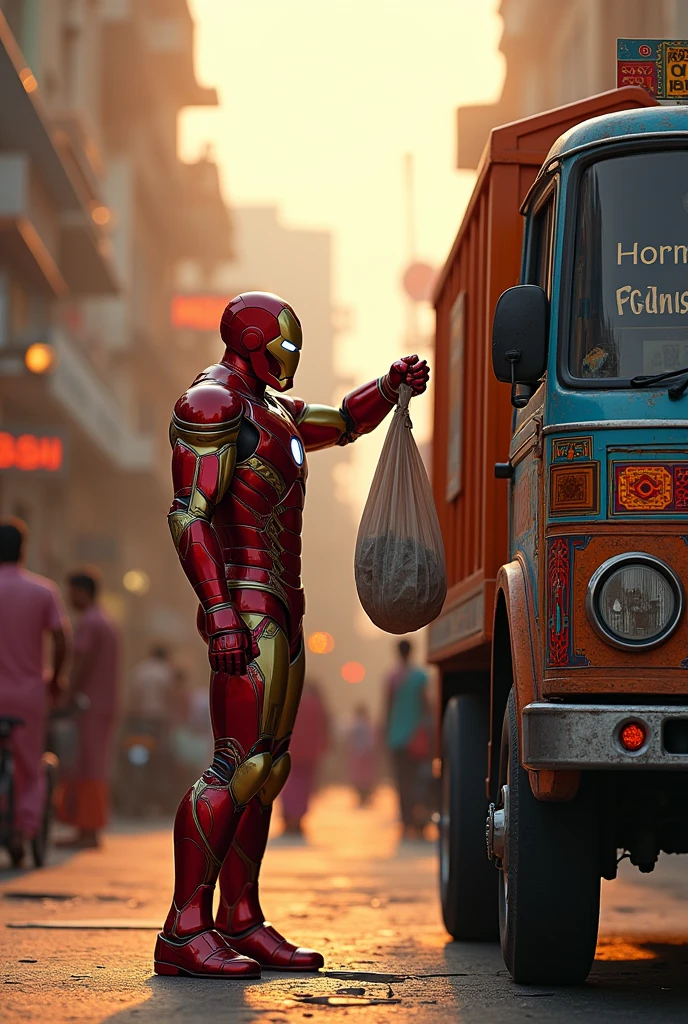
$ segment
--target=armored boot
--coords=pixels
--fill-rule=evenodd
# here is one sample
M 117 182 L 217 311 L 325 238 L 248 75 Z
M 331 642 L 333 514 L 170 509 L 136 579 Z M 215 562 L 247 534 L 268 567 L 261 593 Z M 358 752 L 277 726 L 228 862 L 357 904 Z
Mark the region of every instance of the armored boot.
M 242 817 L 231 848 L 220 871 L 220 903 L 215 923 L 216 930 L 239 952 L 255 960 L 265 969 L 291 971 L 316 971 L 325 964 L 321 954 L 310 949 L 296 946 L 288 941 L 265 919 L 259 902 L 258 876 L 267 843 L 272 807 L 263 805 L 256 796 L 247 807 Z
M 223 853 L 231 843 L 240 816 L 226 781 L 209 769 L 182 799 L 175 821 L 175 890 L 172 904 L 162 931 L 158 936 L 154 956 L 154 969 L 157 974 L 203 977 L 243 978 L 260 976 L 260 966 L 255 960 L 240 954 L 214 928 L 212 904 L 214 889 Z

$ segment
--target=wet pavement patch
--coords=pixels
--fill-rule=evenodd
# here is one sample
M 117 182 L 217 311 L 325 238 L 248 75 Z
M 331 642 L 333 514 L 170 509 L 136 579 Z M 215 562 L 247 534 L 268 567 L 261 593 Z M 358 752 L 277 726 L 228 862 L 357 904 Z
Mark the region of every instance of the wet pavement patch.
M 353 971 L 320 971 L 322 975 L 331 978 L 341 980 L 364 981 L 391 984 L 404 982 L 408 980 L 418 980 L 444 978 L 465 977 L 471 976 L 469 972 L 450 972 L 415 974 L 388 974 L 375 972 Z
M 96 894 L 84 897 L 73 893 L 53 892 L 42 892 L 13 890 L 2 894 L 3 899 L 17 901 L 48 901 L 69 902 L 74 901 L 85 902 L 122 903 L 132 909 L 144 905 L 138 900 L 129 896 L 106 894 Z
M 287 1001 L 301 1004 L 318 1005 L 338 1008 L 343 1007 L 371 1006 L 376 1005 L 392 1005 L 402 1003 L 400 998 L 381 998 L 364 996 L 346 995 L 315 996 L 311 995 L 294 995 Z
M 389 984 L 406 982 L 412 975 L 360 971 L 342 971 L 324 971 L 319 972 L 326 977 L 338 980 L 347 981 L 357 981 Z
M 14 929 L 77 930 L 149 930 L 160 931 L 161 921 L 151 919 L 111 918 L 109 919 L 85 919 L 15 922 L 8 922 L 5 927 Z
M 77 894 L 45 892 L 11 891 L 3 893 L 3 898 L 7 900 L 17 900 L 21 901 L 32 900 L 45 900 L 68 901 L 78 899 Z

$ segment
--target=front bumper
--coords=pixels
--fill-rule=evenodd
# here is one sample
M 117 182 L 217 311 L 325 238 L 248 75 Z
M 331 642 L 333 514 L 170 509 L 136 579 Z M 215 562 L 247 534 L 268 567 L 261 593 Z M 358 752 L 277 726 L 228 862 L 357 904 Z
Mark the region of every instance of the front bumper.
M 688 742 L 684 743 L 682 737 L 688 738 L 688 706 L 585 705 L 542 702 L 529 704 L 523 710 L 522 757 L 524 766 L 532 770 L 549 769 L 647 769 L 688 770 Z M 631 753 L 620 744 L 619 731 L 628 722 L 642 723 L 647 730 L 646 743 L 637 751 Z M 685 746 L 686 753 L 675 752 Z

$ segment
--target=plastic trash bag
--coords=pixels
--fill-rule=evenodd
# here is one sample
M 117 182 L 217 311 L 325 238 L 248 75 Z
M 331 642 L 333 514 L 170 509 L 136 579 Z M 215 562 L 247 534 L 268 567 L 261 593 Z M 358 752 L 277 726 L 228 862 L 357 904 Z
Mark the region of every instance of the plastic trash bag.
M 439 524 L 428 477 L 412 433 L 409 406 L 412 389 L 403 383 L 399 390 L 399 401 L 386 437 L 359 527 L 355 552 L 355 580 L 360 601 L 369 618 L 380 628 L 390 633 L 399 634 L 416 631 L 436 618 L 442 607 L 446 593 L 446 572 L 444 550 Z

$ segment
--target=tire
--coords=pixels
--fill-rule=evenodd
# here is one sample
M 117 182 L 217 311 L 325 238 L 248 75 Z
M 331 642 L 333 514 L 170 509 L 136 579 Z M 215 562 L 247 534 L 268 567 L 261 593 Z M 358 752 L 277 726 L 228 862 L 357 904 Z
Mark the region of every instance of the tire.
M 584 776 L 580 791 L 572 801 L 560 803 L 540 802 L 533 796 L 527 772 L 519 763 L 518 718 L 512 689 L 506 710 L 502 735 L 500 784 L 506 783 L 506 837 L 503 867 L 499 874 L 500 938 L 505 965 L 518 984 L 570 985 L 581 984 L 586 980 L 594 959 L 599 922 L 600 884 L 599 827 L 593 788 L 585 784 L 593 780 Z
M 55 786 L 57 767 L 57 760 L 54 754 L 45 754 L 43 760 L 43 768 L 46 778 L 46 796 L 43 814 L 38 834 L 31 841 L 32 858 L 35 868 L 42 868 L 45 864 L 49 846 L 53 812 L 53 795 Z
M 0 837 L 6 848 L 10 858 L 12 868 L 16 869 L 21 867 L 24 860 L 24 845 L 23 841 L 18 840 L 14 831 L 15 807 L 15 776 L 14 759 L 11 750 L 8 746 L 0 751 Z
M 12 835 L 14 816 L 14 789 L 13 762 L 11 753 L 7 750 L 0 749 L 0 843 L 5 844 Z
M 24 844 L 22 840 L 12 837 L 7 846 L 7 850 L 9 854 L 12 868 L 17 869 L 21 868 L 24 862 L 25 854 Z
M 454 939 L 464 941 L 496 941 L 499 936 L 497 906 L 498 873 L 487 857 L 485 841 L 485 823 L 487 808 L 485 789 L 485 771 L 489 733 L 489 703 L 473 694 L 451 697 L 445 710 L 442 732 L 442 776 L 440 830 L 440 884 L 442 912 L 446 929 Z
M 41 868 L 45 865 L 49 839 L 49 822 L 45 819 L 49 816 L 46 814 L 41 824 L 39 832 L 31 841 L 31 847 L 33 864 L 37 868 Z

